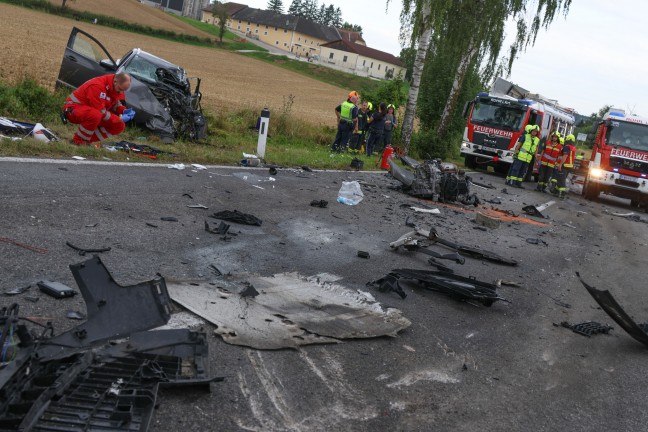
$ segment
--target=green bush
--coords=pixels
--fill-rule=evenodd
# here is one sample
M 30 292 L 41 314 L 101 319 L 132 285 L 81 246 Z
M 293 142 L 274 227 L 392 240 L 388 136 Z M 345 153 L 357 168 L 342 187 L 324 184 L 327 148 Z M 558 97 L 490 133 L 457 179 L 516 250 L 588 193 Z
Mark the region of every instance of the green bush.
M 60 91 L 53 94 L 46 89 L 38 85 L 36 81 L 30 77 L 26 77 L 14 86 L 10 86 L 0 82 L 0 114 L 6 115 L 19 120 L 38 122 L 47 122 L 58 119 L 59 113 L 67 95 L 67 92 Z

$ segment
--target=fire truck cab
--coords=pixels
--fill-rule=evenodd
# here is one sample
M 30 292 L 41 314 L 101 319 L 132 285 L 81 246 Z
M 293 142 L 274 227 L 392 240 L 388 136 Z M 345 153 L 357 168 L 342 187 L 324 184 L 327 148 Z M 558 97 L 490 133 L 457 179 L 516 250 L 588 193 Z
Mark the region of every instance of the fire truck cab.
M 506 173 L 513 161 L 514 154 L 513 149 L 528 124 L 536 124 L 541 126 L 540 139 L 544 140 L 550 131 L 558 130 L 565 134 L 573 132 L 574 118 L 572 113 L 539 95 L 529 95 L 524 99 L 517 99 L 512 96 L 492 93 L 482 92 L 466 104 L 464 111 L 464 116 L 467 120 L 461 147 L 461 154 L 464 158 L 466 167 L 472 169 L 493 166 L 495 171 L 499 173 Z M 531 176 L 530 168 L 526 178 Z
M 632 207 L 637 207 L 641 205 L 648 211 L 648 118 L 631 115 L 627 115 L 623 109 L 612 108 L 603 117 L 602 121 L 595 125 L 595 140 L 583 189 L 583 196 L 591 200 L 597 198 L 601 192 L 624 198 L 630 199 Z

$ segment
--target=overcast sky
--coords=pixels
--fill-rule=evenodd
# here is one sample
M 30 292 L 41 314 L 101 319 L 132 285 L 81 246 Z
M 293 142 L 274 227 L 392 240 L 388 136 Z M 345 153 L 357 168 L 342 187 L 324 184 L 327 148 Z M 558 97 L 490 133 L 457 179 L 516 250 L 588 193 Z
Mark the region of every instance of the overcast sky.
M 528 90 L 558 101 L 561 105 L 574 108 L 581 114 L 588 115 L 607 104 L 633 111 L 637 114 L 648 117 L 648 13 L 648 0 L 573 0 L 568 17 L 557 16 L 548 30 L 540 30 L 535 46 L 531 47 L 515 61 L 511 76 L 506 79 Z M 326 0 L 318 3 L 331 4 L 341 8 L 343 20 L 363 27 L 363 37 L 369 46 L 398 56 L 401 49 L 398 38 L 400 26 L 400 0 L 390 0 L 389 9 L 385 12 L 386 0 L 358 1 Z M 240 2 L 255 8 L 266 9 L 267 0 L 248 0 Z M 284 0 L 285 10 L 293 0 Z

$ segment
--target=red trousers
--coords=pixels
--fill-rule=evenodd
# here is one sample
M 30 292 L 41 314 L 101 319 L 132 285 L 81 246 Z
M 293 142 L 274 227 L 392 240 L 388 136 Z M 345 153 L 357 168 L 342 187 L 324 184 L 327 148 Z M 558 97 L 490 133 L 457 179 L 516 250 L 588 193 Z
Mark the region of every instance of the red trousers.
M 123 132 L 125 128 L 125 123 L 116 115 L 112 113 L 103 114 L 98 110 L 84 105 L 74 104 L 65 106 L 71 108 L 71 112 L 68 113 L 67 118 L 71 123 L 79 125 L 78 129 L 73 138 L 74 143 L 78 145 L 88 145 L 91 143 L 100 142 L 108 139 Z

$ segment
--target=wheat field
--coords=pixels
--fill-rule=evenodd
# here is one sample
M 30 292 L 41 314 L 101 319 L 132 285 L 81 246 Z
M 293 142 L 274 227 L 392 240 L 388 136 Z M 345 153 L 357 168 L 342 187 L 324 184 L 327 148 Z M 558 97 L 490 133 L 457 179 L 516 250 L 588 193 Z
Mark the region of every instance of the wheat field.
M 281 108 L 288 95 L 294 95 L 293 111 L 307 123 L 335 125 L 334 107 L 345 99 L 348 91 L 263 62 L 223 50 L 191 46 L 90 24 L 0 3 L 0 14 L 3 18 L 0 32 L 3 48 L 0 52 L 0 78 L 9 82 L 15 82 L 26 76 L 31 76 L 42 85 L 53 89 L 70 32 L 74 25 L 91 34 L 103 44 L 114 58 L 120 58 L 132 48 L 140 48 L 183 67 L 189 75 L 202 78 L 203 107 L 213 110 L 248 107 L 259 111 L 265 106 L 275 111 Z M 133 1 L 140 8 L 150 8 Z M 79 5 L 87 0 L 76 0 Z

